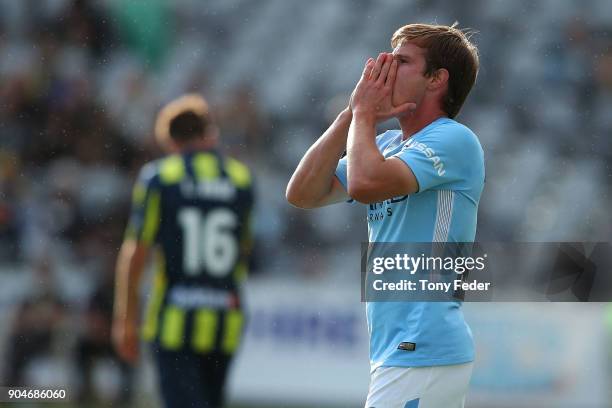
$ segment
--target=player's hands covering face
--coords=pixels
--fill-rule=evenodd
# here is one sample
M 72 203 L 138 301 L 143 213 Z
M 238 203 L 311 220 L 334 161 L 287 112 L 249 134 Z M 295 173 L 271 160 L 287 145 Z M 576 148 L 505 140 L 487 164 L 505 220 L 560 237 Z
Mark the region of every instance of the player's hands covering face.
M 351 96 L 350 105 L 354 115 L 365 115 L 373 120 L 377 123 L 402 114 L 416 108 L 416 104 L 412 102 L 408 102 L 398 106 L 393 106 L 392 101 L 392 97 L 397 71 L 398 64 L 391 53 L 381 53 L 376 60 L 371 58 L 367 61 L 362 75 Z

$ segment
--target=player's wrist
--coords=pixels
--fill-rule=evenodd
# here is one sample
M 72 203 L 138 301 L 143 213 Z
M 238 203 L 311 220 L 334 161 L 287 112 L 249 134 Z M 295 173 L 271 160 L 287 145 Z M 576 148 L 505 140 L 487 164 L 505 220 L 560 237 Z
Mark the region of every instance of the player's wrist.
M 115 314 L 113 318 L 112 325 L 118 328 L 131 328 L 137 325 L 138 323 L 137 318 L 123 314 Z
M 353 113 L 351 109 L 350 106 L 348 106 L 340 112 L 337 119 L 340 121 L 350 123 L 351 119 L 352 121 Z
M 376 115 L 375 113 L 365 109 L 355 108 L 352 113 L 353 119 L 351 119 L 357 123 L 368 125 L 376 125 Z

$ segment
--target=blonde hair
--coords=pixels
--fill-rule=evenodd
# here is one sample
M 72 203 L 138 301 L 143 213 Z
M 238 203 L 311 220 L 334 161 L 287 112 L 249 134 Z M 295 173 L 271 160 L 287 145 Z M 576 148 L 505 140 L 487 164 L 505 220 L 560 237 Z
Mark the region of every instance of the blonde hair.
M 182 141 L 197 137 L 203 137 L 210 123 L 210 115 L 209 106 L 206 100 L 200 94 L 186 94 L 168 103 L 162 108 L 157 116 L 154 133 L 157 141 L 160 145 L 165 146 L 169 144 L 172 140 L 178 140 Z
M 442 109 L 453 119 L 459 112 L 475 82 L 479 68 L 478 48 L 469 40 L 475 32 L 471 30 L 463 31 L 457 28 L 457 21 L 452 26 L 424 24 L 412 24 L 406 25 L 396 30 L 391 39 L 391 44 L 394 49 L 406 42 L 409 42 L 426 49 L 425 61 L 426 60 L 425 76 L 431 76 L 437 70 L 443 68 L 449 72 L 448 90 L 442 102 Z

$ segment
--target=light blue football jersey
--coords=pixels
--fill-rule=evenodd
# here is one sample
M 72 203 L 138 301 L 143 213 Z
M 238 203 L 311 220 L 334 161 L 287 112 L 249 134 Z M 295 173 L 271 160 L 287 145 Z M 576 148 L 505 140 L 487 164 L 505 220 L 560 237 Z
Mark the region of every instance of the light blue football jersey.
M 483 189 L 485 176 L 483 151 L 477 136 L 465 126 L 449 118 L 438 118 L 406 140 L 402 140 L 402 130 L 390 130 L 378 136 L 376 142 L 381 152 L 386 158 L 397 157 L 409 166 L 418 181 L 419 191 L 414 194 L 368 205 L 367 215 L 369 242 L 474 242 L 476 232 L 478 203 Z M 372 370 L 380 366 L 425 366 L 457 364 L 474 361 L 474 349 L 471 331 L 464 319 L 460 302 L 367 302 L 366 308 L 370 341 L 370 358 Z M 347 187 L 347 157 L 339 160 L 336 175 L 342 184 Z M 402 342 L 414 343 L 414 350 L 397 349 Z

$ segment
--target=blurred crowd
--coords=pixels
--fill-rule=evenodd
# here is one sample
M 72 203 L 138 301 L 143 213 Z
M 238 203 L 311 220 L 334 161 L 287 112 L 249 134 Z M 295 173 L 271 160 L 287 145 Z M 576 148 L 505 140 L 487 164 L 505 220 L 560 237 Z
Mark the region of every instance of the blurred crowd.
M 92 356 L 113 359 L 107 340 L 112 294 L 113 267 L 128 213 L 131 185 L 142 163 L 161 155 L 152 138 L 153 119 L 162 104 L 185 92 L 200 92 L 211 101 L 221 132 L 223 150 L 253 167 L 257 186 L 255 273 L 289 275 L 305 278 L 357 276 L 359 242 L 365 238 L 364 208 L 340 205 L 309 214 L 289 207 L 284 200 L 284 186 L 302 154 L 344 106 L 367 57 L 389 48 L 389 39 L 395 28 L 410 22 L 458 23 L 478 30 L 473 39 L 480 48 L 482 66 L 477 85 L 458 119 L 472 128 L 481 138 L 487 163 L 487 182 L 481 204 L 478 235 L 480 240 L 527 241 L 609 241 L 612 228 L 611 201 L 612 167 L 612 8 L 606 0 L 557 2 L 553 1 L 357 1 L 143 0 L 86 1 L 82 0 L 0 0 L 0 296 L 1 344 L 6 344 L 0 384 L 19 384 L 27 373 L 27 359 L 52 353 L 58 343 L 76 361 L 68 371 L 89 373 Z M 85 399 L 90 376 L 76 375 L 82 382 L 80 389 Z M 115 369 L 129 377 L 129 370 L 115 362 Z M 347 255 L 355 256 L 347 269 Z

